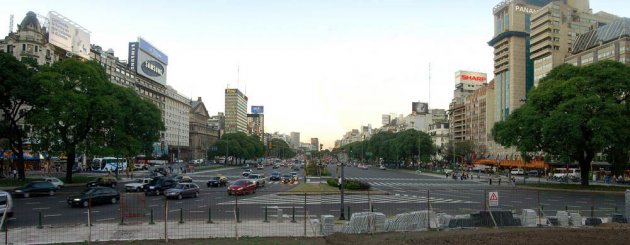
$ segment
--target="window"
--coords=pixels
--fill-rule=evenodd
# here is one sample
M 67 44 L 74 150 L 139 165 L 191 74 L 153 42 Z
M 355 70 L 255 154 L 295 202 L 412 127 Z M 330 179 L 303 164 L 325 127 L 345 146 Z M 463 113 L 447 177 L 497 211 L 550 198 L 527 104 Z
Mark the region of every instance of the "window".
M 26 51 L 26 44 L 22 44 L 22 51 Z

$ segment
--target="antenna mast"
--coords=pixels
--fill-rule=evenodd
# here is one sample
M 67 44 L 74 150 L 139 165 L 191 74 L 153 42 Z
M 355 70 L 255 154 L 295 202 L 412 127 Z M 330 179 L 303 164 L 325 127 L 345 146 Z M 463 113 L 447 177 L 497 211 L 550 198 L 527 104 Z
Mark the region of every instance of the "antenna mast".
M 427 108 L 428 110 L 431 105 L 431 64 L 429 61 L 429 68 L 428 81 L 429 89 L 428 87 L 429 93 L 429 99 Z
M 12 14 L 10 14 L 9 29 L 9 33 L 13 33 L 14 19 L 14 15 Z

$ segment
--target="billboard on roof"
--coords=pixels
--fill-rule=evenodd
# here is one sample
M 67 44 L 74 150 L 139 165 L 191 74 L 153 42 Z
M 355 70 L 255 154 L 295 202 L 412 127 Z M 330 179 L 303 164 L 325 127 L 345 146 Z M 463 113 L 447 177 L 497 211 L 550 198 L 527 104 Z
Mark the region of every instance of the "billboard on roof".
M 141 38 L 138 38 L 138 42 L 130 42 L 129 45 L 128 68 L 149 79 L 162 84 L 166 84 L 167 76 L 167 71 L 168 57 L 160 51 Z
M 48 17 L 49 19 L 49 43 L 50 43 L 75 55 L 88 59 L 90 51 L 90 32 L 84 28 L 65 17 L 51 10 Z

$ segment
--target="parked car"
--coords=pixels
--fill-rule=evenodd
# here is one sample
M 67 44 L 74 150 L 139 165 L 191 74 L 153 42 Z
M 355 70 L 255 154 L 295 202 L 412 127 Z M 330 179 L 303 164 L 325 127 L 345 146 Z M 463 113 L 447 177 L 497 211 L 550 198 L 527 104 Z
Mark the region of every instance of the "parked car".
M 253 173 L 254 172 L 250 169 L 248 169 L 244 171 L 243 170 L 242 174 L 244 177 L 248 177 L 249 175 Z
M 256 186 L 257 188 L 264 187 L 266 183 L 265 178 L 266 177 L 262 174 L 250 174 L 248 177 L 248 179 L 254 180 L 256 182 Z
M 244 169 L 249 169 L 250 168 L 249 164 L 245 164 L 241 167 Z
M 83 191 L 80 195 L 76 196 L 71 196 L 67 198 L 67 202 L 70 206 L 75 207 L 87 207 L 91 205 L 100 204 L 108 204 L 106 203 L 116 204 L 120 199 L 120 195 L 118 191 L 112 188 L 106 187 L 92 187 L 94 188 L 89 188 Z
M 166 190 L 172 188 L 177 185 L 177 181 L 169 177 L 157 177 L 153 179 L 148 184 L 144 186 L 144 190 L 146 195 L 150 195 L 152 194 L 159 195 L 162 193 Z
M 299 181 L 299 177 L 297 172 L 290 172 L 291 175 L 294 181 Z
M 152 179 L 150 178 L 138 178 L 131 183 L 125 184 L 125 190 L 128 192 L 139 192 L 143 190 L 144 185 L 148 184 Z
M 7 213 L 7 217 L 13 217 L 13 200 L 11 194 L 8 192 L 0 190 L 0 216 L 4 214 L 5 212 Z
M 228 181 L 227 177 L 223 176 L 214 176 L 216 177 L 211 177 L 210 179 L 207 183 L 207 187 L 215 187 L 226 186 L 228 182 Z
M 511 170 L 510 173 L 512 175 L 522 175 L 524 174 L 524 170 L 521 168 L 515 168 Z
M 197 198 L 199 195 L 199 188 L 200 187 L 195 184 L 191 183 L 180 183 L 175 186 L 175 187 L 168 189 L 164 191 L 164 195 L 168 198 L 174 198 L 181 199 L 184 197 L 193 197 Z
M 278 181 L 280 180 L 280 176 L 281 176 L 279 172 L 275 171 L 273 172 L 272 172 L 270 177 L 270 181 Z
M 256 182 L 248 179 L 239 179 L 231 184 L 228 188 L 227 191 L 228 195 L 244 195 L 248 193 L 255 193 L 256 189 Z
M 178 175 L 172 178 L 179 183 L 191 183 L 193 182 L 192 177 L 191 177 L 187 175 Z
M 22 186 L 17 188 L 13 190 L 13 196 L 21 196 L 27 198 L 31 196 L 40 195 L 46 195 L 53 196 L 57 190 L 56 186 L 50 182 L 42 181 L 34 181 Z
M 103 176 L 105 177 L 100 177 L 93 181 L 91 181 L 87 183 L 87 187 L 92 187 L 105 186 L 113 188 L 115 188 L 117 184 L 117 182 L 116 178 L 109 176 Z
M 43 179 L 45 180 L 43 181 L 49 182 L 56 186 L 58 190 L 64 187 L 64 182 L 59 179 L 55 177 L 48 177 Z

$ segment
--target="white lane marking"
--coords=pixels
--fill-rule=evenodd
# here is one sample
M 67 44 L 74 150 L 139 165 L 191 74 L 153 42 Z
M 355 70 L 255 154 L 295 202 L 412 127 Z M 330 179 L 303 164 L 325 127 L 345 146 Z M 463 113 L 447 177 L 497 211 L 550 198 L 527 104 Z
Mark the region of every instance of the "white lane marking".
M 48 215 L 44 215 L 43 217 L 58 217 L 63 215 L 61 214 L 52 214 Z
M 191 213 L 203 213 L 206 211 L 188 211 Z
M 101 219 L 95 220 L 98 222 L 111 220 L 115 220 L 115 218 L 104 218 L 106 219 Z
M 38 208 L 33 208 L 33 210 L 47 210 L 51 208 L 49 207 L 42 207 Z
M 30 205 L 41 204 L 41 202 L 28 202 L 25 204 Z

